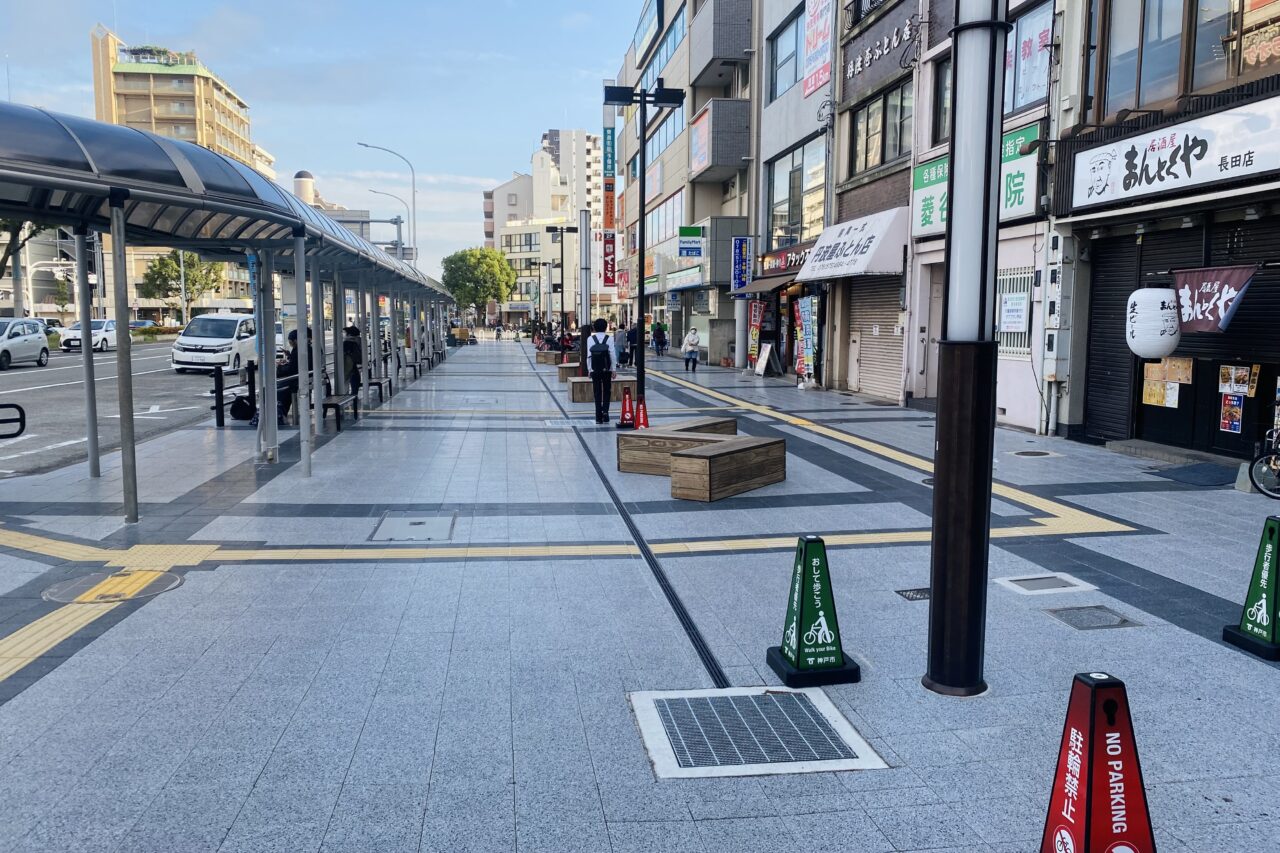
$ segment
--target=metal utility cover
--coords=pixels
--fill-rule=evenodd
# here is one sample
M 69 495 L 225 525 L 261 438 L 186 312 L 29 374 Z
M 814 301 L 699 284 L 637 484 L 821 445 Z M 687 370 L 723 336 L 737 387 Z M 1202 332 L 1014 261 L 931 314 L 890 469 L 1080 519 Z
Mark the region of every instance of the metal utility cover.
M 995 582 L 1009 590 L 1024 595 L 1039 595 L 1066 592 L 1093 591 L 1096 587 L 1064 572 L 1050 572 L 1031 575 L 996 578 Z
M 929 587 L 919 588 L 896 590 L 895 592 L 908 601 L 915 601 L 928 600 L 931 596 L 931 591 Z
M 1051 609 L 1045 612 L 1075 629 L 1083 631 L 1141 626 L 1142 625 L 1105 606 L 1096 605 L 1080 607 Z
M 451 539 L 456 513 L 450 513 L 446 515 L 434 515 L 396 511 L 391 511 L 386 513 L 370 538 L 371 541 L 446 541 Z
M 1012 455 L 1025 458 L 1059 457 L 1062 455 L 1048 451 L 1036 450 L 1022 450 L 1013 452 Z
M 660 778 L 694 778 L 883 769 L 887 766 L 820 689 L 789 690 L 784 688 L 753 687 L 707 690 L 632 693 L 629 697 L 656 775 Z

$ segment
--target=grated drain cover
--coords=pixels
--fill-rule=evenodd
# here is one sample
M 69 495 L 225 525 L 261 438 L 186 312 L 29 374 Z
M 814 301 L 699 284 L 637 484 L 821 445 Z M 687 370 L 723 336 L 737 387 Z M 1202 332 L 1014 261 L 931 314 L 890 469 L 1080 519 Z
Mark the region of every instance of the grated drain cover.
M 1133 627 L 1142 625 L 1105 606 L 1096 605 L 1091 606 L 1051 609 L 1044 611 L 1062 622 L 1078 630 L 1094 630 Z
M 913 601 L 928 600 L 931 596 L 931 591 L 929 587 L 917 588 L 898 590 L 894 591 L 908 601 Z
M 1043 574 L 995 578 L 996 583 L 1012 591 L 1025 595 L 1039 595 L 1053 593 L 1096 590 L 1096 587 L 1061 571 Z
M 862 769 L 883 769 L 886 765 L 819 689 L 792 690 L 759 687 L 671 692 L 638 692 L 630 696 L 657 777 L 695 777 L 756 775 Z
M 446 515 L 433 515 L 400 511 L 390 511 L 385 513 L 381 522 L 370 537 L 370 541 L 445 541 L 451 539 L 456 513 L 450 513 Z
M 181 576 L 169 572 L 138 570 L 134 571 L 126 570 L 111 574 L 98 572 L 89 574 L 53 585 L 42 592 L 41 597 L 45 600 L 64 604 L 79 603 L 114 603 L 148 598 L 174 589 L 183 583 Z

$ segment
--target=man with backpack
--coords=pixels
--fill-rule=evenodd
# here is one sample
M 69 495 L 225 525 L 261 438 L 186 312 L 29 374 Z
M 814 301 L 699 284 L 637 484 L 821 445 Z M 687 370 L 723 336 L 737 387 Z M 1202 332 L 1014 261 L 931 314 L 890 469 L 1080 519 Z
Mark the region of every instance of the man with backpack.
M 607 322 L 602 318 L 594 320 L 593 331 L 587 341 L 587 354 L 589 370 L 591 374 L 597 424 L 605 424 L 609 422 L 609 412 L 611 397 L 612 383 L 617 367 L 617 355 L 613 339 L 607 332 Z

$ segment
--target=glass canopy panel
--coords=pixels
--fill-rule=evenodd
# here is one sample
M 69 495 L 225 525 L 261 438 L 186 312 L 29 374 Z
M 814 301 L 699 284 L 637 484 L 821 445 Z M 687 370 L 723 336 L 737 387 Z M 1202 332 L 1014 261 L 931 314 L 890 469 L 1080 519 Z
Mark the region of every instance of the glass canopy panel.
M 0 104 L 0 119 L 4 126 L 4 133 L 0 135 L 0 159 L 8 159 L 51 167 L 71 169 L 91 173 L 91 167 L 83 152 L 66 129 L 50 116 L 35 108 L 8 103 Z

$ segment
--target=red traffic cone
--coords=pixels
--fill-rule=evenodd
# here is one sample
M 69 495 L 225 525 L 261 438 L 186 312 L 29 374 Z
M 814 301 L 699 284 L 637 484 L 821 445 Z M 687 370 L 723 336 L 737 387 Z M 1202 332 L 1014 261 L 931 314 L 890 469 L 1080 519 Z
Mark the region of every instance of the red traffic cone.
M 569 353 L 567 349 L 563 353 L 562 364 L 569 364 Z
M 649 428 L 649 422 L 645 400 L 640 398 L 637 405 L 636 424 L 636 428 Z
M 626 387 L 623 391 L 622 409 L 621 418 L 617 425 L 618 429 L 634 429 L 636 425 L 633 410 L 631 391 L 630 387 Z

